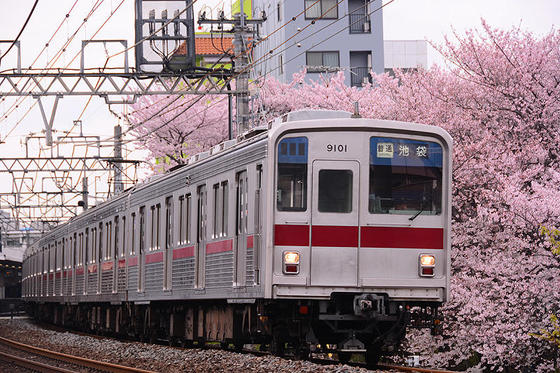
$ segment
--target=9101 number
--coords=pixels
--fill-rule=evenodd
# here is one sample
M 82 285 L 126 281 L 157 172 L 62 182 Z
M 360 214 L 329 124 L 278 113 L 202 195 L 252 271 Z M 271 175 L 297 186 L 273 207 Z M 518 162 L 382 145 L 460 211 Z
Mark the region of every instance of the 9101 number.
M 329 152 L 347 152 L 348 150 L 347 145 L 337 144 L 327 144 L 326 149 Z

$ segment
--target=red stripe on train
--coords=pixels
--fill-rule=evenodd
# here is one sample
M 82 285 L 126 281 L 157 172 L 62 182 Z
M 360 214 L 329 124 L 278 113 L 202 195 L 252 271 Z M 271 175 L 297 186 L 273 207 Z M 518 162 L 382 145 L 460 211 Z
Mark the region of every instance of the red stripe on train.
M 209 254 L 221 253 L 223 252 L 232 251 L 233 244 L 232 246 L 232 244 L 233 240 L 229 239 L 230 240 L 226 240 L 209 243 L 206 246 L 206 253 Z
M 255 248 L 254 247 L 254 236 L 250 235 L 252 236 L 247 236 L 247 243 L 246 245 L 247 249 Z
M 443 249 L 444 231 L 442 228 L 421 228 L 399 227 L 362 227 L 361 232 L 361 246 L 372 248 L 405 248 L 428 249 Z
M 102 271 L 108 271 L 113 269 L 113 262 L 104 262 L 106 263 L 102 263 L 101 268 L 102 266 Z
M 274 244 L 281 246 L 309 246 L 309 225 L 275 225 L 274 230 Z
M 128 260 L 128 266 L 134 266 L 138 265 L 138 257 L 136 256 L 134 257 L 129 257 Z
M 370 248 L 406 248 L 429 249 L 443 249 L 444 235 L 444 230 L 440 228 L 383 227 L 361 227 L 360 239 L 361 247 Z M 332 247 L 358 247 L 358 227 L 354 226 L 312 226 L 312 243 L 315 246 Z M 305 225 L 275 225 L 274 240 L 274 244 L 280 246 L 309 246 L 309 226 Z
M 122 259 L 118 261 L 118 268 L 125 268 L 126 266 L 126 260 L 124 259 Z
M 163 252 L 157 252 L 157 253 L 146 255 L 145 259 L 145 263 L 148 264 L 162 262 L 163 260 Z
M 189 246 L 187 247 L 179 248 L 174 250 L 173 253 L 173 260 L 192 257 L 194 256 L 194 246 Z
M 312 228 L 312 246 L 331 247 L 358 247 L 358 227 L 354 226 L 320 226 L 314 225 Z

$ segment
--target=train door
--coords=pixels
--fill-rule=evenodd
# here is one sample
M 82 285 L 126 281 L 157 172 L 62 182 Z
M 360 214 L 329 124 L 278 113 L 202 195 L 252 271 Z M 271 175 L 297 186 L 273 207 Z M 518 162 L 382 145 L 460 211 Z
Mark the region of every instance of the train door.
M 245 269 L 247 240 L 248 212 L 248 184 L 247 171 L 242 171 L 236 174 L 236 240 L 234 258 L 235 263 L 234 270 L 234 286 L 245 286 Z
M 164 265 L 163 267 L 164 277 L 163 290 L 171 290 L 171 271 L 172 261 L 173 229 L 172 225 L 173 217 L 173 197 L 166 197 L 165 204 L 166 209 L 165 218 L 165 228 Z
M 145 246 L 145 223 L 146 219 L 145 214 L 145 206 L 141 206 L 139 210 L 139 241 L 138 274 L 138 292 L 143 292 L 144 290 L 143 271 L 144 266 Z
M 195 260 L 196 272 L 196 288 L 204 288 L 205 282 L 204 272 L 205 268 L 206 240 L 206 221 L 207 217 L 206 208 L 207 204 L 206 189 L 206 185 L 202 185 L 197 188 L 197 233 L 196 256 Z
M 328 286 L 357 286 L 359 228 L 359 161 L 328 161 L 318 160 L 313 162 L 312 186 L 311 249 L 311 285 Z

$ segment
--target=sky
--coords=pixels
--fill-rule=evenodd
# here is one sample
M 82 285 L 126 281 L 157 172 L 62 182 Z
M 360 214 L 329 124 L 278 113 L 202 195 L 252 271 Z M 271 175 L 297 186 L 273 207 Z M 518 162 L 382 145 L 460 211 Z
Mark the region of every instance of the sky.
M 374 0 L 388 5 L 383 8 L 384 22 L 384 39 L 389 40 L 414 40 L 425 39 L 440 43 L 445 35 L 450 33 L 453 28 L 459 32 L 479 26 L 482 17 L 492 26 L 506 29 L 517 26 L 539 35 L 543 35 L 560 26 L 560 0 L 471 0 L 467 1 L 451 0 Z M 39 0 L 37 7 L 21 37 L 22 66 L 29 66 L 44 48 L 45 44 L 58 26 L 63 23 L 55 36 L 39 57 L 35 67 L 43 67 L 55 55 L 61 46 L 83 22 L 90 8 L 96 4 L 101 5 L 77 33 L 75 39 L 53 66 L 65 67 L 79 51 L 82 39 L 90 39 L 99 26 L 109 19 L 95 39 L 127 39 L 132 46 L 134 37 L 134 0 Z M 32 98 L 26 98 L 6 118 L 6 114 L 15 102 L 12 98 L 0 102 L 0 154 L 7 156 L 20 156 L 24 154 L 23 140 L 27 135 L 41 131 L 43 124 L 39 109 Z M 108 137 L 112 135 L 114 124 L 125 124 L 110 114 L 104 101 L 97 97 L 93 98 L 85 110 L 88 97 L 64 97 L 59 103 L 54 126 L 56 130 L 68 130 L 75 119 L 82 119 L 84 134 Z M 35 0 L 0 0 L 0 40 L 14 39 L 26 18 Z M 101 45 L 86 50 L 86 68 L 104 65 L 106 55 L 119 51 L 119 45 L 110 43 L 105 51 Z M 224 8 L 227 13 L 231 0 L 196 0 L 195 16 L 202 7 L 215 17 L 218 10 Z M 0 63 L 0 70 L 15 68 L 15 49 Z M 428 54 L 428 63 L 443 63 L 433 50 Z M 123 66 L 122 56 L 109 61 L 109 66 Z M 53 98 L 44 100 L 48 117 Z M 5 186 L 3 191 L 11 189 L 0 174 L 0 183 Z M 0 52 L 4 53 L 8 45 L 0 43 Z M 131 158 L 143 157 L 142 153 L 132 153 Z M 129 62 L 133 65 L 133 54 L 129 53 Z M 79 67 L 78 59 L 70 67 Z M 70 8 L 76 1 L 76 7 L 69 13 Z M 114 107 L 119 112 L 123 107 Z M 302 0 L 282 0 L 290 2 Z M 32 151 L 39 152 L 37 146 Z

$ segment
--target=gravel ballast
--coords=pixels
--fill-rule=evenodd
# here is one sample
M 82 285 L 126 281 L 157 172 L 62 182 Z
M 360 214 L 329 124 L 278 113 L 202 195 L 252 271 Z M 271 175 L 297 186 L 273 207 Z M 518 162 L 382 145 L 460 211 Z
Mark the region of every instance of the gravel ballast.
M 62 332 L 44 329 L 27 319 L 17 319 L 15 320 L 0 320 L 0 336 L 28 344 L 68 354 L 159 372 L 171 373 L 178 372 L 271 372 L 330 372 L 367 373 L 367 369 L 340 364 L 328 365 L 317 364 L 307 361 L 298 361 L 269 356 L 257 356 L 246 353 L 239 353 L 214 349 L 182 349 L 136 342 L 123 342 L 112 339 L 85 336 L 69 332 Z

